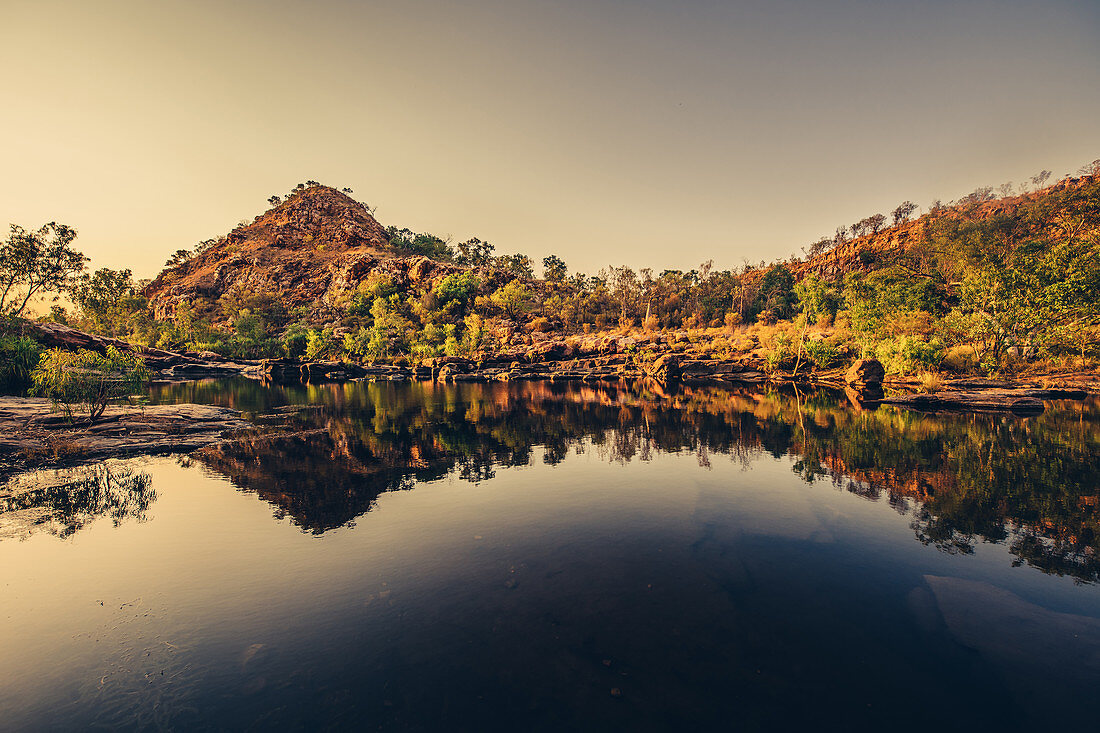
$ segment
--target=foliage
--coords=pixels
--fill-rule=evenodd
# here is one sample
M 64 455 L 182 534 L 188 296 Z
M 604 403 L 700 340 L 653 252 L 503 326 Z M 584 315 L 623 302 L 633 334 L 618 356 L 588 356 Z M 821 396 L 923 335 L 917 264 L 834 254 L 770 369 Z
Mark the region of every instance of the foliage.
M 88 350 L 70 351 L 51 349 L 44 353 L 32 374 L 35 393 L 49 398 L 63 408 L 71 421 L 74 408 L 81 407 L 88 413 L 89 420 L 94 421 L 101 417 L 107 405 L 114 401 L 128 396 L 143 387 L 148 378 L 148 372 L 141 358 L 137 354 L 122 352 L 109 345 L 103 354 Z
M 309 360 L 313 360 L 333 358 L 337 352 L 338 344 L 331 329 L 311 329 L 307 335 L 306 346 L 304 354 L 305 358 Z
M 386 233 L 391 246 L 415 254 L 429 257 L 437 260 L 448 261 L 454 257 L 454 250 L 446 241 L 428 233 L 415 233 L 408 229 L 400 229 L 392 226 L 387 228 Z
M 833 365 L 839 360 L 840 352 L 837 346 L 824 339 L 809 339 L 804 343 L 803 347 L 805 355 L 814 365 L 817 369 L 825 369 Z
M 786 318 L 790 316 L 797 301 L 797 296 L 794 290 L 794 275 L 783 265 L 777 264 L 768 268 L 764 273 L 754 309 L 755 313 L 767 313 L 769 318 L 773 320 Z
M 118 338 L 126 338 L 134 335 L 147 336 L 151 325 L 147 309 L 147 301 L 139 293 L 130 269 L 116 270 L 101 268 L 91 275 L 84 274 L 74 284 L 71 291 L 71 298 L 78 309 L 76 321 L 82 328 L 96 333 Z
M 493 304 L 502 310 L 506 316 L 514 320 L 518 320 L 530 310 L 532 303 L 532 294 L 529 288 L 518 280 L 514 280 L 494 292 L 491 297 Z
M 42 347 L 34 340 L 28 337 L 11 334 L 0 334 L 0 390 L 21 392 L 31 384 L 31 375 L 39 360 Z
M 554 282 L 560 282 L 565 280 L 568 274 L 568 269 L 565 261 L 556 255 L 552 254 L 542 259 L 544 271 L 544 278 L 549 281 Z
M 74 229 L 52 221 L 36 230 L 30 231 L 12 224 L 10 235 L 0 246 L 0 315 L 20 316 L 33 300 L 50 293 L 58 294 L 67 291 L 76 277 L 83 271 L 87 257 L 70 247 L 77 234 Z
M 879 343 L 876 347 L 876 356 L 883 364 L 888 373 L 909 374 L 939 369 L 945 352 L 942 343 L 937 338 L 929 342 L 918 336 L 907 335 Z

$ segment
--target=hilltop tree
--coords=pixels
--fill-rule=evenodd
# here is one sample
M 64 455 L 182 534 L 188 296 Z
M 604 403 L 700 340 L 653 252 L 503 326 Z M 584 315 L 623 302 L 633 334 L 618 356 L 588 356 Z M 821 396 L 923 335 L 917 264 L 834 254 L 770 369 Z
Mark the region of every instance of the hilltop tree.
M 855 224 L 851 226 L 852 236 L 858 237 L 866 235 L 873 235 L 878 233 L 885 223 L 886 219 L 882 214 L 875 214 L 861 220 Z
M 476 238 L 472 238 L 457 245 L 457 253 L 454 260 L 457 264 L 476 267 L 483 267 L 490 264 L 495 249 L 494 245 Z
M 193 257 L 193 253 L 185 249 L 178 249 L 165 263 L 165 268 L 171 268 L 188 261 Z
M 1098 159 L 1081 167 L 1078 172 L 1081 176 L 1091 176 L 1100 175 L 1100 159 Z
M 917 205 L 910 201 L 906 200 L 891 212 L 893 219 L 893 225 L 897 226 L 905 222 L 909 221 L 912 215 L 917 209 Z
M 51 293 L 59 294 L 69 289 L 77 276 L 84 270 L 87 257 L 70 246 L 78 234 L 74 229 L 52 221 L 36 230 L 30 231 L 12 224 L 10 236 L 0 245 L 0 315 L 19 316 L 25 311 L 32 299 Z
M 532 279 L 534 276 L 532 260 L 526 255 L 518 253 L 510 255 L 504 255 L 495 259 L 498 267 L 518 278 L 527 279 Z
M 828 237 L 822 237 L 809 245 L 808 248 L 804 248 L 804 250 L 809 257 L 814 257 L 827 251 L 835 245 L 834 240 Z
M 282 197 L 278 195 L 273 195 L 268 198 L 267 201 L 272 207 L 279 205 L 282 201 Z
M 1037 188 L 1042 188 L 1051 175 L 1051 171 L 1047 170 L 1043 170 L 1030 178 L 1031 183 Z
M 565 261 L 556 255 L 552 254 L 543 258 L 544 276 L 547 281 L 560 282 L 565 280 L 568 274 L 568 269 Z

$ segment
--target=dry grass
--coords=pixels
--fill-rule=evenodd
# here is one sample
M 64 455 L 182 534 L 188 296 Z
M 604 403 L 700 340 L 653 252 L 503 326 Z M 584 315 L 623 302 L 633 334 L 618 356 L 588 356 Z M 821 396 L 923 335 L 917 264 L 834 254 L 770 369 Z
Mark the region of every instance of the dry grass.
M 939 374 L 930 372 L 924 372 L 919 375 L 919 380 L 922 391 L 926 393 L 933 393 L 942 389 L 943 385 L 943 380 Z

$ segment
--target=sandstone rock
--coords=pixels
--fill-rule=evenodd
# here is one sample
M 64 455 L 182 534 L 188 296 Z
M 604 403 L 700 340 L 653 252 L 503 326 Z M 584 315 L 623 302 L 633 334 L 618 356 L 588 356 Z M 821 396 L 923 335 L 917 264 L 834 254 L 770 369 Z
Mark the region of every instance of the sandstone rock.
M 674 354 L 665 354 L 658 358 L 650 367 L 648 371 L 649 375 L 661 381 L 667 381 L 679 378 L 682 374 L 679 357 Z
M 876 359 L 860 359 L 855 362 L 848 371 L 845 376 L 845 380 L 848 384 L 869 385 L 881 384 L 885 375 L 885 370 L 882 364 Z

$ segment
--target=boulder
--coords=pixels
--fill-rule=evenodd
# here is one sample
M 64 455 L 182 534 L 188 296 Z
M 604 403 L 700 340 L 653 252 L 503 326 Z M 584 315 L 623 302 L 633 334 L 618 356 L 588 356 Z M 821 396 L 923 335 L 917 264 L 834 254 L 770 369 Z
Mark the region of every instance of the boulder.
M 649 376 L 662 381 L 667 381 L 677 379 L 682 375 L 679 357 L 674 354 L 664 354 L 657 359 L 650 367 L 648 371 Z
M 860 359 L 855 362 L 848 371 L 845 376 L 845 380 L 848 384 L 865 385 L 874 385 L 881 384 L 885 375 L 885 370 L 882 364 L 876 359 Z

